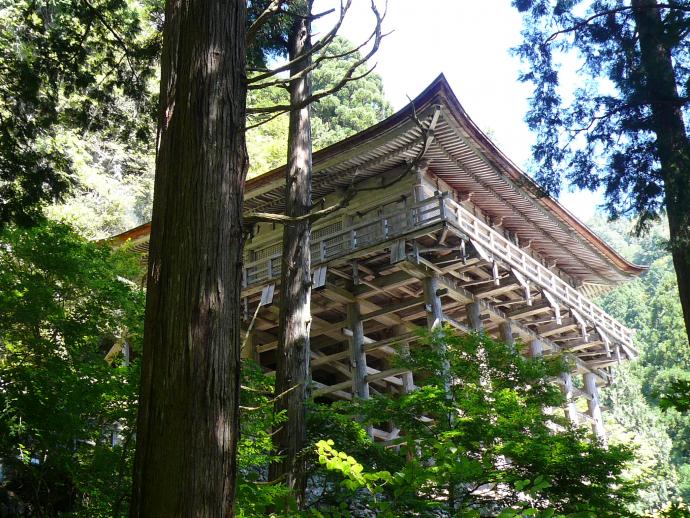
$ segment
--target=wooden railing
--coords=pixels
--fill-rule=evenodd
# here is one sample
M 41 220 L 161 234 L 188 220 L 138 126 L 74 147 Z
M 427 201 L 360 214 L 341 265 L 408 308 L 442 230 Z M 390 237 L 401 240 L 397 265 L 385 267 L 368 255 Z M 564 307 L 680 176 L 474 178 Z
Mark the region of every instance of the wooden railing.
M 628 347 L 633 347 L 632 340 L 633 332 L 621 324 L 574 288 L 523 250 L 487 225 L 456 202 L 441 195 L 441 207 L 443 219 L 456 227 L 472 241 L 487 249 L 497 260 L 505 263 L 518 272 L 555 297 L 567 307 L 573 309 L 597 326 L 602 328 L 609 338 L 614 338 L 620 341 Z
M 332 260 L 404 235 L 415 230 L 442 222 L 438 198 L 431 198 L 399 210 L 387 212 L 385 207 L 368 211 L 366 216 L 361 220 L 348 225 L 346 221 L 355 215 L 347 214 L 335 220 L 330 219 L 325 226 L 315 227 L 312 233 L 311 251 L 312 265 L 317 266 Z M 280 277 L 281 255 L 280 242 L 272 242 L 266 246 L 249 252 L 250 256 L 246 258 L 244 273 L 244 287 L 261 284 Z M 251 256 L 259 258 L 253 260 Z
M 632 348 L 632 332 L 527 253 L 445 194 L 440 194 L 409 206 L 388 212 L 385 206 L 367 213 L 372 216 L 347 224 L 355 215 L 347 214 L 313 230 L 311 249 L 313 267 L 405 235 L 423 228 L 443 223 L 455 228 L 473 243 L 485 249 L 498 261 L 513 269 L 586 319 L 606 333 L 608 338 L 616 339 L 626 347 Z M 243 283 L 245 287 L 269 282 L 280 277 L 281 242 L 273 242 L 266 246 L 251 252 L 245 263 Z

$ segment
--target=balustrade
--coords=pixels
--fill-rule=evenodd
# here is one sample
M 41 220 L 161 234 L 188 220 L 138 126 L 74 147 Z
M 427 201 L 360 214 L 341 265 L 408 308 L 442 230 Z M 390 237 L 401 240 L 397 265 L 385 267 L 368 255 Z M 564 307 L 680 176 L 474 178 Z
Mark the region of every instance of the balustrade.
M 498 262 L 516 271 L 566 306 L 585 316 L 594 324 L 622 343 L 624 347 L 632 349 L 632 332 L 618 322 L 553 272 L 444 193 L 421 201 L 412 205 L 388 212 L 382 208 L 368 211 L 369 217 L 346 213 L 313 231 L 311 248 L 313 267 L 368 248 L 384 245 L 390 241 L 427 227 L 446 225 L 457 230 L 458 234 L 484 249 Z M 266 283 L 280 277 L 281 249 L 277 241 L 250 253 L 257 258 L 246 262 L 243 278 L 246 286 Z M 349 225 L 344 222 L 358 219 Z

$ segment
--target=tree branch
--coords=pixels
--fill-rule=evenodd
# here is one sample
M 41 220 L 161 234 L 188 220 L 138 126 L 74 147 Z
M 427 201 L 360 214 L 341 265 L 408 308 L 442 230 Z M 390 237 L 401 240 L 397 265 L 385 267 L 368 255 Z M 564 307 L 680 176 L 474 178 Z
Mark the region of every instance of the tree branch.
M 551 34 L 543 43 L 545 46 L 554 40 L 560 35 L 576 31 L 587 25 L 592 21 L 598 18 L 612 14 L 616 14 L 624 11 L 640 9 L 670 9 L 690 12 L 690 6 L 688 6 L 672 3 L 667 3 L 665 4 L 657 4 L 646 6 L 637 7 L 629 6 L 624 6 L 607 10 L 605 11 L 598 12 L 576 23 L 571 26 L 557 31 Z
M 256 128 L 273 120 L 284 114 L 289 112 L 289 110 L 284 110 L 286 111 L 281 111 L 274 114 L 272 116 L 250 125 L 245 128 L 245 131 L 248 131 L 252 129 Z
M 373 33 L 367 40 L 374 40 L 371 48 L 368 53 L 353 62 L 347 70 L 341 77 L 340 81 L 331 87 L 316 93 L 299 103 L 294 105 L 287 104 L 253 108 L 247 108 L 247 114 L 253 114 L 270 113 L 299 110 L 317 101 L 322 98 L 336 93 L 344 87 L 347 83 L 366 77 L 375 69 L 375 65 L 361 75 L 355 76 L 356 70 L 365 63 L 378 51 L 381 41 L 387 34 L 382 34 L 382 24 L 387 12 L 387 1 L 383 14 L 380 14 L 374 1 L 372 0 L 371 7 L 376 19 L 376 24 Z
M 338 54 L 328 54 L 327 52 L 328 46 L 323 50 L 316 59 L 314 59 L 310 65 L 301 71 L 288 77 L 280 78 L 269 81 L 256 84 L 249 84 L 248 87 L 249 90 L 265 88 L 284 84 L 300 78 L 312 71 L 321 63 L 326 60 L 341 59 L 356 53 L 369 43 L 375 35 L 375 31 L 362 44 L 348 51 Z
M 113 36 L 120 47 L 123 51 L 125 56 L 134 76 L 138 80 L 139 78 L 136 69 L 132 61 L 130 52 L 127 44 L 122 37 L 109 23 L 99 10 L 87 0 L 81 0 L 83 4 L 87 6 L 106 29 Z
M 282 214 L 265 213 L 261 212 L 253 213 L 244 218 L 245 223 L 252 226 L 257 223 L 262 222 L 268 222 L 285 224 L 286 223 L 296 223 L 304 221 L 315 221 L 331 214 L 347 206 L 357 193 L 352 187 L 347 189 L 342 199 L 336 204 L 327 208 L 312 212 L 299 216 L 289 216 Z
M 334 213 L 343 208 L 347 207 L 357 194 L 373 190 L 386 189 L 401 180 L 420 163 L 427 151 L 434 137 L 434 130 L 440 115 L 440 107 L 437 106 L 427 128 L 423 125 L 417 116 L 415 107 L 412 102 L 412 113 L 411 117 L 422 130 L 420 142 L 421 148 L 417 155 L 400 174 L 385 184 L 372 187 L 353 187 L 358 174 L 354 173 L 349 186 L 345 191 L 343 197 L 338 203 L 327 208 L 312 212 L 299 216 L 290 216 L 279 214 L 259 212 L 250 214 L 244 218 L 246 232 L 250 233 L 254 225 L 261 222 L 265 222 L 285 224 L 296 223 L 308 220 L 313 222 Z
M 268 21 L 272 17 L 276 14 L 281 11 L 282 6 L 290 0 L 272 0 L 268 6 L 250 26 L 247 31 L 246 38 L 246 45 L 249 46 L 255 39 L 259 31 Z
M 281 65 L 275 68 L 251 78 L 247 80 L 248 84 L 254 83 L 271 77 L 279 73 L 290 69 L 295 64 L 305 59 L 328 46 L 335 37 L 342 24 L 346 14 L 350 7 L 352 0 L 347 0 L 344 5 L 341 1 L 339 18 L 331 29 L 323 38 L 314 44 L 309 52 L 296 57 L 295 59 L 288 61 Z
M 327 96 L 332 95 L 338 92 L 348 83 L 364 78 L 374 71 L 375 65 L 362 74 L 357 76 L 348 76 L 347 72 L 337 84 L 330 88 L 320 91 L 301 102 L 294 105 L 287 104 L 264 107 L 248 108 L 247 111 L 248 114 L 266 114 L 279 112 L 282 113 L 299 110 Z
M 303 383 L 299 383 L 294 385 L 277 395 L 273 398 L 267 401 L 263 404 L 259 406 L 254 407 L 240 406 L 240 410 L 250 411 L 254 411 L 259 410 L 266 407 L 266 406 L 273 405 L 275 402 L 294 390 L 300 387 Z

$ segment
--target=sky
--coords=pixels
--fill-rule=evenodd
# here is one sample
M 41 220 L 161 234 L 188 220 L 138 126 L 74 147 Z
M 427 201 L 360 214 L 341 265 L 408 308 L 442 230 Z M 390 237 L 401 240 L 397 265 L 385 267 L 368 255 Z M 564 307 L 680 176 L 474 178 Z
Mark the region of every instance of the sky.
M 511 56 L 510 49 L 520 43 L 521 17 L 509 0 L 389 0 L 384 30 L 393 32 L 385 38 L 373 62 L 377 64 L 376 71 L 382 77 L 387 98 L 396 110 L 402 107 L 419 93 L 441 73 L 445 75 L 467 113 L 513 162 L 525 169 L 530 156 L 530 148 L 534 138 L 524 122 L 531 87 L 518 81 L 519 72 L 522 67 L 518 58 Z M 341 31 L 342 35 L 354 42 L 361 42 L 369 35 L 374 25 L 369 0 L 352 0 L 352 5 Z M 585 221 L 593 215 L 596 205 L 602 202 L 601 195 L 587 192 L 569 192 L 565 189 L 559 200 L 574 214 Z M 333 6 L 332 0 L 315 0 L 314 12 L 321 12 Z

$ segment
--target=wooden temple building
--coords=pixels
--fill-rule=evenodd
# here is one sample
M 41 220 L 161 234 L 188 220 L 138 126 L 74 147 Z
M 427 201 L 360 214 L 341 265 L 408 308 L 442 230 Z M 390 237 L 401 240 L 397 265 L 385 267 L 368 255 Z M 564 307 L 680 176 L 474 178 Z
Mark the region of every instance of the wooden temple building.
M 415 374 L 390 366 L 395 344 L 414 344 L 419 326 L 433 327 L 445 322 L 461 332 L 480 330 L 508 342 L 525 344 L 525 355 L 567 353 L 575 370 L 559 379 L 569 400 L 565 413 L 572 421 L 590 424 L 597 435 L 605 436 L 597 388 L 610 382 L 614 365 L 637 356 L 631 332 L 590 300 L 645 270 L 626 261 L 505 157 L 467 115 L 443 76 L 439 77 L 407 107 L 378 124 L 314 154 L 313 199 L 325 198 L 325 207 L 336 202 L 351 185 L 375 188 L 357 195 L 347 207 L 314 224 L 311 247 L 313 270 L 311 361 L 314 396 L 343 399 L 379 392 L 413 391 Z M 258 360 L 268 373 L 275 368 L 280 280 L 282 227 L 262 222 L 246 246 L 243 279 L 243 299 L 246 328 L 256 314 L 243 354 Z M 244 212 L 284 212 L 284 168 L 279 168 L 247 181 Z M 136 250 L 147 252 L 149 225 L 144 225 L 116 237 L 118 241 L 131 240 Z M 373 430 L 381 441 L 395 438 L 396 431 Z M 581 414 L 574 403 L 579 398 L 586 398 L 588 411 Z M 572 375 L 582 375 L 584 390 L 574 388 Z

